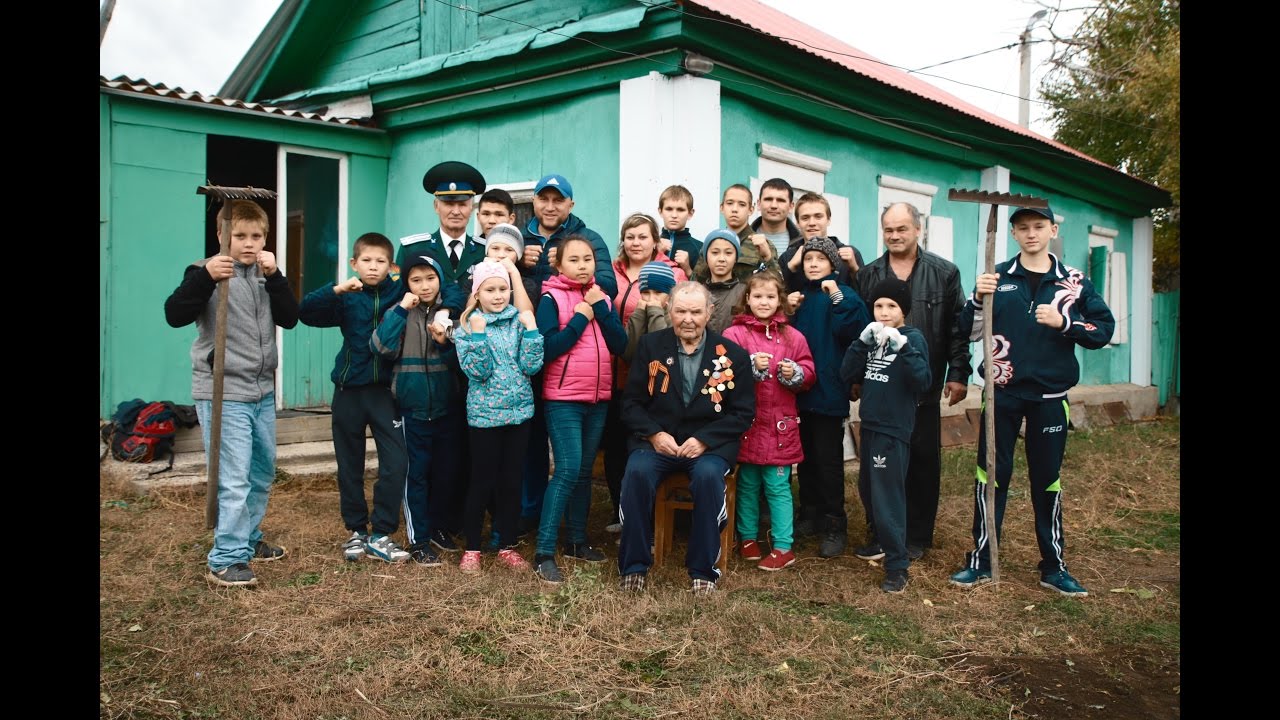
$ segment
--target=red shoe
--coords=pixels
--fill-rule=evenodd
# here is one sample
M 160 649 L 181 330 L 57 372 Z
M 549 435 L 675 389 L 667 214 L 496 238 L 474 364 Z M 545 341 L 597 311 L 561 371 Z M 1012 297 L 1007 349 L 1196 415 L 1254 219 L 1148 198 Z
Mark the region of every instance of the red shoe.
M 465 573 L 473 574 L 481 572 L 481 551 L 465 551 L 462 555 L 460 562 L 460 570 Z
M 785 551 L 775 549 L 770 552 L 769 556 L 763 559 L 757 566 L 759 569 L 767 571 L 777 571 L 793 565 L 796 561 L 796 557 L 793 551 L 789 549 Z
M 739 551 L 740 557 L 744 560 L 751 561 L 760 560 L 762 556 L 762 552 L 760 547 L 756 540 L 752 539 L 742 541 L 739 545 Z
M 532 567 L 515 549 L 505 549 L 498 552 L 498 558 L 501 563 L 512 569 L 531 571 Z

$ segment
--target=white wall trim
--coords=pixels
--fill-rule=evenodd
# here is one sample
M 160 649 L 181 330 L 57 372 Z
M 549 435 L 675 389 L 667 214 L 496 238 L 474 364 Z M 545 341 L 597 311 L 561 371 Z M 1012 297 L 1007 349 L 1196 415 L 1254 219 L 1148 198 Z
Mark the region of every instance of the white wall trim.
M 492 184 L 487 186 L 487 189 L 501 189 L 507 191 L 512 197 L 513 202 L 517 204 L 531 202 L 534 195 L 533 191 L 537 183 L 537 179 L 511 183 Z M 476 201 L 477 210 L 479 203 L 479 199 L 477 196 Z
M 760 142 L 758 146 L 758 154 L 760 158 L 772 160 L 818 172 L 824 175 L 832 169 L 832 162 L 824 159 L 800 153 Z
M 1110 238 L 1116 238 L 1119 234 L 1118 230 L 1096 225 L 1089 225 L 1088 229 L 1090 233 Z
M 890 188 L 901 190 L 908 192 L 932 197 L 938 193 L 939 188 L 933 185 L 882 174 L 877 176 L 878 183 L 881 187 Z
M 1149 216 L 1134 219 L 1132 223 L 1132 273 L 1130 315 L 1130 323 L 1134 331 L 1130 335 L 1130 383 L 1143 387 L 1151 385 L 1153 332 L 1152 324 L 1153 290 L 1152 286 L 1153 268 L 1153 219 Z
M 1059 214 L 1055 213 L 1054 216 L 1054 223 L 1060 225 L 1065 222 L 1065 217 Z
M 644 76 L 622 80 L 619 84 L 619 193 L 617 226 L 629 215 L 639 210 L 657 218 L 658 197 L 663 190 L 677 180 L 695 197 L 695 213 L 687 227 L 695 237 L 703 237 L 720 225 L 719 213 L 721 158 L 721 98 L 719 81 L 687 75 L 669 77 L 655 71 Z

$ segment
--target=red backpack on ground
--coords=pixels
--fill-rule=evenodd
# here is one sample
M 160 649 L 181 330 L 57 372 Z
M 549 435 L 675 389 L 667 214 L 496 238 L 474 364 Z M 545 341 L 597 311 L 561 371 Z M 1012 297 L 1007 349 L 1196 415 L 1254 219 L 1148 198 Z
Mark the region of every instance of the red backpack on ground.
M 162 472 L 171 468 L 174 461 L 173 447 L 177 426 L 177 416 L 173 403 L 166 401 L 145 402 L 140 398 L 120 403 L 110 422 L 101 428 L 101 437 L 115 459 L 127 462 L 149 463 L 167 452 L 169 457 L 168 466 L 151 474 Z

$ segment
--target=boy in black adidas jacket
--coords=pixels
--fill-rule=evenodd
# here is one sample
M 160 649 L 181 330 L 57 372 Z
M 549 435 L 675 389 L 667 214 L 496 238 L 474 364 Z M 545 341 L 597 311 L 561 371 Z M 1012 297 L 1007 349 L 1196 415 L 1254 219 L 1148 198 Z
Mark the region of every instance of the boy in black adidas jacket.
M 891 274 L 875 286 L 866 298 L 875 318 L 847 348 L 840 370 L 843 386 L 860 385 L 861 439 L 859 457 L 859 494 L 867 516 L 869 534 L 877 538 L 884 550 L 885 578 L 880 589 L 890 593 L 901 593 L 907 585 L 910 560 L 906 544 L 907 507 L 906 478 L 918 399 L 931 385 L 928 348 L 923 335 L 918 329 L 904 324 L 906 315 L 911 309 L 911 290 L 904 281 Z
M 993 341 L 983 362 L 994 362 L 996 454 L 996 530 L 999 534 L 1012 473 L 1013 451 L 1022 419 L 1026 419 L 1025 451 L 1039 548 L 1041 585 L 1066 596 L 1083 597 L 1088 593 L 1067 571 L 1063 557 L 1063 528 L 1059 472 L 1066 445 L 1069 411 L 1067 392 L 1079 381 L 1079 366 L 1074 354 L 1076 344 L 1091 350 L 1106 346 L 1116 325 L 1109 307 L 1082 272 L 1065 265 L 1047 249 L 1058 231 L 1051 208 L 1019 208 L 1010 218 L 1013 236 L 1022 250 L 1017 257 L 996 266 L 996 273 L 978 275 L 975 293 L 960 312 L 960 330 L 974 340 L 982 337 L 982 303 L 993 302 Z M 967 555 L 966 566 L 951 576 L 951 583 L 966 588 L 990 580 L 990 555 L 983 498 L 986 470 L 985 409 L 979 437 L 973 530 L 975 549 Z

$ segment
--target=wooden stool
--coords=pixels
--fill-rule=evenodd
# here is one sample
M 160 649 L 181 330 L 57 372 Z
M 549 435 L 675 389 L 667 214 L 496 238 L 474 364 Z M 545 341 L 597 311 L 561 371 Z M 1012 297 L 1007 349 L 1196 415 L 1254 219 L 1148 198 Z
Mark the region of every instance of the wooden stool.
M 655 502 L 653 568 L 661 565 L 665 555 L 673 545 L 675 510 L 693 510 L 692 494 L 689 489 L 689 478 L 686 472 L 673 472 L 661 482 L 657 488 Z M 723 574 L 727 569 L 727 560 L 733 549 L 736 496 L 736 468 L 725 477 L 725 498 L 728 520 L 720 535 L 721 552 L 717 564 Z

